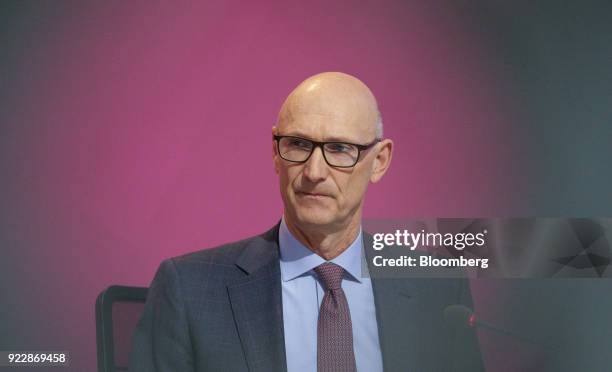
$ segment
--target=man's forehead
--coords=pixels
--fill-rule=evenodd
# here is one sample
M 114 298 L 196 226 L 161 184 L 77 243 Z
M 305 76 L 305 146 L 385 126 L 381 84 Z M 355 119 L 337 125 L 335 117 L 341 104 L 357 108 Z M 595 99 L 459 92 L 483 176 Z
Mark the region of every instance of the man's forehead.
M 359 141 L 367 140 L 376 135 L 376 123 L 378 119 L 378 112 L 375 99 L 367 86 L 354 77 L 340 73 L 322 73 L 304 81 L 287 97 L 279 114 L 278 127 L 282 132 L 291 131 L 295 134 L 300 133 L 312 138 L 321 140 L 340 139 Z
M 308 112 L 310 113 L 302 113 L 286 118 L 279 123 L 279 127 L 283 135 L 294 135 L 322 141 L 342 141 L 359 143 L 371 139 L 375 134 L 374 126 L 355 117 L 347 117 L 342 115 L 326 113 Z

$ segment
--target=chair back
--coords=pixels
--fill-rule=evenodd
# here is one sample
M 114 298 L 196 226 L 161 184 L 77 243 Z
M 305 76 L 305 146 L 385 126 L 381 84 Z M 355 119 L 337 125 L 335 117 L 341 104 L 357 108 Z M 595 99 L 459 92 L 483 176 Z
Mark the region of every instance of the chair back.
M 144 287 L 134 287 L 113 285 L 102 291 L 96 301 L 96 325 L 98 372 L 107 372 L 128 371 L 129 355 L 132 345 L 132 337 L 143 310 L 148 288 Z

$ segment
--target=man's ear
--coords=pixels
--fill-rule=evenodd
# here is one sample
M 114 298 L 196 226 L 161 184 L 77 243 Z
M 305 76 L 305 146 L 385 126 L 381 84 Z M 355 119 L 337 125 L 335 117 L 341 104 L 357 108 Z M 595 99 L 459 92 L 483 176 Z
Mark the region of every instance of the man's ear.
M 385 139 L 376 145 L 377 149 L 376 156 L 373 162 L 372 173 L 370 179 L 371 182 L 374 183 L 378 182 L 384 175 L 389 167 L 391 162 L 393 149 L 393 142 L 389 139 Z
M 277 146 L 276 142 L 273 138 L 272 141 L 272 148 L 273 162 L 275 170 L 276 173 L 279 174 L 280 168 L 279 170 L 280 165 L 279 163 L 280 161 L 277 150 Z M 278 130 L 276 126 L 272 126 L 272 134 L 273 136 L 277 134 Z

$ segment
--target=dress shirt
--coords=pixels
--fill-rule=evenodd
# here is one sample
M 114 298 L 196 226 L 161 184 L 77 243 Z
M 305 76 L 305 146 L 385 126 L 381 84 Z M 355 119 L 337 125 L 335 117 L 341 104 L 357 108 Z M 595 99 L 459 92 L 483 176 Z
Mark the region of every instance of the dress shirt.
M 317 327 L 319 310 L 324 294 L 324 289 L 313 269 L 326 261 L 299 242 L 288 229 L 283 218 L 279 231 L 280 260 L 284 333 L 287 364 L 288 372 L 317 372 Z M 358 236 L 344 252 L 330 261 L 344 268 L 346 273 L 342 283 L 350 311 L 353 335 L 353 345 L 356 362 L 357 372 L 378 372 L 383 370 L 372 284 L 370 278 L 362 278 L 362 259 L 363 249 L 362 232 L 360 228 Z

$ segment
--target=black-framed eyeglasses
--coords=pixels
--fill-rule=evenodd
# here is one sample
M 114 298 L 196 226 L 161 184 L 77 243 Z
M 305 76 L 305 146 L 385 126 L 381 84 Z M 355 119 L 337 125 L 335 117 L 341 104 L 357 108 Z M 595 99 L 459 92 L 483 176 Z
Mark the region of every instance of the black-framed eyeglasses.
M 278 153 L 282 159 L 292 162 L 299 163 L 307 162 L 316 147 L 320 147 L 324 158 L 327 164 L 333 167 L 348 168 L 355 166 L 360 158 L 361 152 L 370 148 L 382 140 L 377 139 L 365 145 L 334 141 L 326 142 L 320 142 L 294 136 L 288 136 L 274 135 L 273 137 L 277 144 Z

